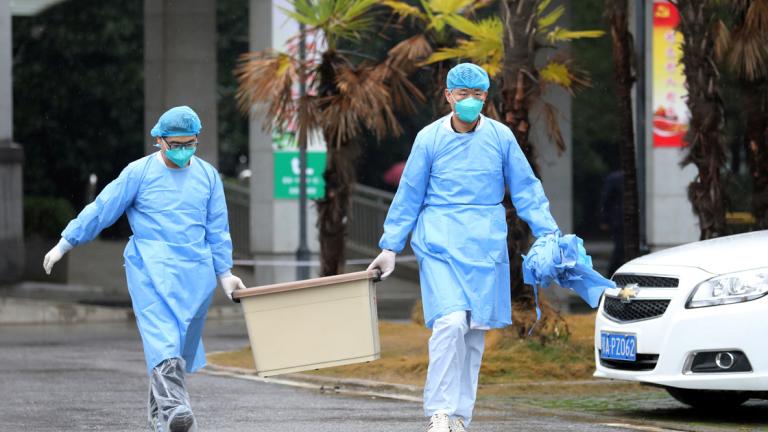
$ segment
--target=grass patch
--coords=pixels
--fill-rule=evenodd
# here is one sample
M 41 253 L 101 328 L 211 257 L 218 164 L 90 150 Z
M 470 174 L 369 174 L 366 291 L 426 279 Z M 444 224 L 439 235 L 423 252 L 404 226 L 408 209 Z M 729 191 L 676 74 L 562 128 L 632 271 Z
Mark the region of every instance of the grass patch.
M 631 411 L 641 409 L 645 407 L 654 407 L 661 401 L 668 401 L 670 397 L 662 390 L 654 388 L 637 386 L 633 391 L 618 392 L 614 391 L 598 395 L 581 395 L 577 397 L 544 397 L 527 399 L 526 403 L 540 407 L 576 411 L 602 413 L 621 411 Z
M 551 341 L 543 345 L 538 340 L 518 338 L 513 330 L 493 330 L 488 332 L 486 339 L 486 348 L 480 375 L 480 386 L 491 386 L 530 381 L 577 380 L 590 378 L 594 369 L 593 346 L 594 314 L 571 315 L 564 317 L 571 332 L 570 337 Z M 416 323 L 395 323 L 383 321 L 379 323 L 381 350 L 381 359 L 377 361 L 331 368 L 310 372 L 318 375 L 364 379 L 405 384 L 424 385 L 428 362 L 427 344 L 431 331 Z M 246 368 L 254 368 L 251 350 L 248 346 L 242 350 L 208 355 L 209 361 L 214 364 Z

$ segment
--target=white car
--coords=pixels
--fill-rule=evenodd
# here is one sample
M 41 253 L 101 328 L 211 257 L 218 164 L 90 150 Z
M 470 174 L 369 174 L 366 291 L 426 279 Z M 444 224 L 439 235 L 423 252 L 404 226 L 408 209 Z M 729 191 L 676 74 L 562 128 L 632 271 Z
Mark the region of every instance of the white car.
M 668 249 L 637 258 L 620 267 L 613 276 L 618 288 L 607 290 L 601 300 L 596 318 L 595 343 L 596 377 L 640 382 L 663 387 L 676 399 L 695 408 L 737 406 L 751 398 L 768 398 L 768 230 L 702 241 Z

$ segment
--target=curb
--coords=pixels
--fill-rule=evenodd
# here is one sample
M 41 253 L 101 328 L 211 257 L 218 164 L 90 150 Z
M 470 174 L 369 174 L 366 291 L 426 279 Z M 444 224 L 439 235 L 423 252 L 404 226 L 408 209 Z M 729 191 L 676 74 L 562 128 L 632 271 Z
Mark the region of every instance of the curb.
M 418 386 L 381 382 L 369 380 L 337 378 L 297 373 L 289 374 L 279 377 L 258 377 L 254 371 L 250 369 L 223 366 L 210 363 L 200 372 L 210 375 L 222 376 L 259 382 L 283 385 L 316 390 L 322 393 L 331 393 L 347 395 L 363 396 L 421 403 L 422 399 L 422 388 Z
M 0 297 L 0 324 L 14 324 L 18 325 L 31 324 L 73 324 L 135 321 L 135 316 L 131 307 L 114 307 L 95 304 L 89 304 L 72 301 L 67 302 L 24 297 Z M 238 306 L 210 306 L 206 320 L 225 320 L 242 318 L 242 309 Z
M 134 316 L 131 308 L 97 306 L 67 302 L 60 302 L 23 298 L 0 297 L 0 324 L 68 324 L 92 322 L 112 322 L 133 320 Z

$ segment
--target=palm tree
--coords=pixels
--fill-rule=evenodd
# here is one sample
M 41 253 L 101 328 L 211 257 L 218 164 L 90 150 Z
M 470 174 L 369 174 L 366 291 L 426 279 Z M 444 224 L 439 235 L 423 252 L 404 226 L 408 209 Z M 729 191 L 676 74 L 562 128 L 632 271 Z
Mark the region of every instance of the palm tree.
M 623 142 L 620 148 L 621 161 L 624 174 L 623 213 L 624 258 L 627 262 L 639 255 L 639 219 L 637 177 L 636 170 L 632 102 L 631 90 L 634 80 L 632 66 L 633 51 L 632 46 L 632 38 L 628 26 L 628 0 L 606 0 L 606 10 L 611 32 L 615 80 L 617 85 L 617 97 L 620 122 L 620 126 Z
M 288 15 L 307 27 L 307 33 L 317 41 L 324 39 L 325 48 L 320 52 L 321 43 L 310 44 L 306 62 L 298 59 L 295 51 L 286 53 L 266 51 L 245 54 L 236 72 L 239 80 L 238 98 L 243 110 L 248 111 L 254 106 L 264 114 L 264 128 L 298 129 L 299 142 L 304 143 L 309 130 L 320 130 L 327 145 L 327 165 L 323 175 L 326 185 L 325 197 L 317 201 L 322 276 L 341 273 L 344 262 L 344 245 L 351 187 L 355 180 L 355 161 L 359 152 L 357 141 L 365 129 L 380 139 L 387 135 L 398 135 L 402 130 L 394 114 L 397 105 L 406 110 L 414 108 L 414 100 L 424 100 L 423 96 L 400 69 L 395 59 L 388 58 L 378 62 L 365 61 L 354 62 L 357 53 L 338 50 L 340 40 L 358 40 L 373 24 L 373 8 L 379 3 L 374 0 L 292 0 L 293 11 L 287 11 Z M 293 95 L 294 85 L 305 77 L 307 81 L 307 94 L 300 99 Z
M 752 207 L 756 229 L 768 229 L 768 118 L 765 113 L 768 108 L 768 0 L 735 0 L 730 3 L 734 21 L 730 33 L 724 23 L 720 23 L 717 49 L 718 57 L 725 60 L 735 74 L 740 84 L 746 118 L 746 135 L 749 170 L 752 178 Z
M 721 169 L 726 161 L 726 149 L 722 134 L 724 118 L 722 100 L 720 95 L 719 72 L 714 61 L 717 24 L 714 6 L 711 0 L 671 0 L 680 12 L 680 29 L 684 39 L 682 60 L 688 89 L 687 105 L 691 113 L 688 141 L 688 151 L 681 165 L 694 164 L 699 172 L 688 188 L 688 195 L 699 221 L 701 239 L 714 238 L 726 234 L 724 181 L 721 174 Z
M 405 20 L 410 20 L 416 29 L 416 34 L 400 42 L 391 52 L 392 56 L 397 59 L 401 69 L 408 74 L 412 73 L 424 65 L 426 60 L 437 50 L 444 50 L 456 44 L 456 32 L 452 26 L 456 19 L 471 16 L 478 10 L 489 5 L 493 1 L 487 0 L 431 0 L 421 1 L 417 7 L 403 0 L 383 0 L 382 4 L 392 9 L 393 13 L 400 17 L 400 24 Z M 437 60 L 430 61 L 433 85 L 430 100 L 432 104 L 432 113 L 442 113 L 447 110 L 448 105 L 443 96 L 444 82 L 447 72 L 451 65 L 448 61 Z

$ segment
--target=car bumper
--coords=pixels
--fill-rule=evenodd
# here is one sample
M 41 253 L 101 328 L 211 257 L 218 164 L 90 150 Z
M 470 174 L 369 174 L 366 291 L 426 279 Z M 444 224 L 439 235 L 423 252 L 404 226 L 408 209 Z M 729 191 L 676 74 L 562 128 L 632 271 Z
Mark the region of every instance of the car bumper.
M 596 318 L 595 335 L 595 356 L 596 368 L 595 377 L 642 382 L 657 385 L 691 389 L 757 391 L 768 391 L 768 345 L 765 341 L 765 336 L 768 332 L 768 321 L 764 317 L 768 308 L 768 297 L 742 303 L 691 309 L 686 309 L 684 305 L 697 284 L 715 275 L 693 268 L 664 268 L 635 265 L 622 267 L 621 273 L 651 274 L 676 277 L 680 280 L 678 288 L 640 288 L 636 299 L 670 299 L 666 311 L 659 317 L 631 322 L 620 322 L 607 316 L 604 312 L 605 296 L 601 302 Z M 658 355 L 655 366 L 650 370 L 625 370 L 625 363 L 613 361 L 614 368 L 600 362 L 601 336 L 602 331 L 636 335 L 638 355 Z M 690 361 L 697 352 L 708 351 L 738 351 L 745 354 L 751 365 L 751 372 L 690 372 Z M 617 296 L 618 289 L 606 291 L 606 296 Z

